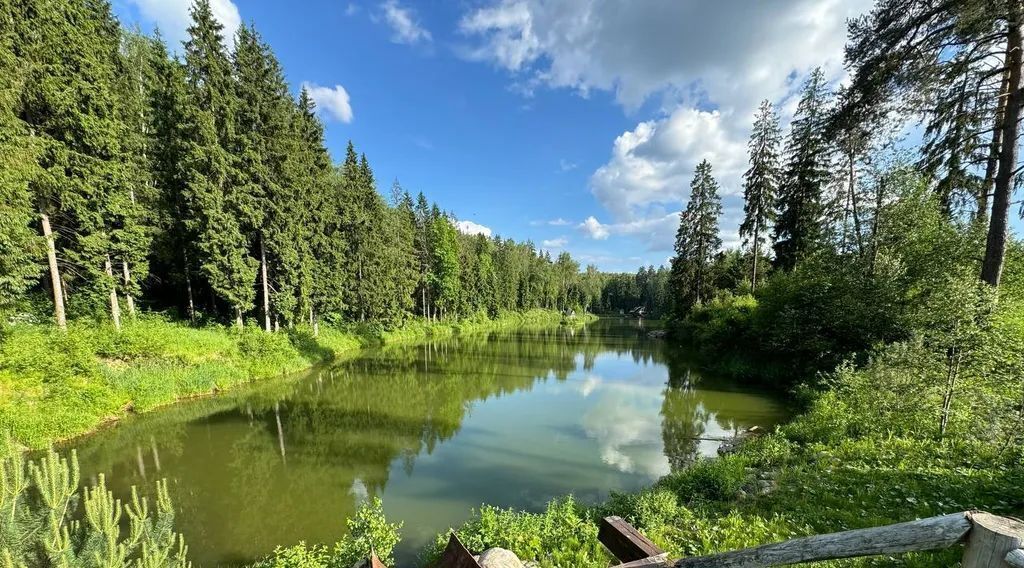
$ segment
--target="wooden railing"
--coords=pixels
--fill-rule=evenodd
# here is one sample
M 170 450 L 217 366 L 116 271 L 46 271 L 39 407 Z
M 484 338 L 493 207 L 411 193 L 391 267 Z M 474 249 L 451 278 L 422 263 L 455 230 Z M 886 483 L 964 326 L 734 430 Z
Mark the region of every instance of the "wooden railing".
M 598 538 L 621 563 L 616 568 L 661 567 L 692 568 L 758 568 L 846 558 L 941 550 L 964 544 L 961 568 L 1024 568 L 1024 523 L 1016 519 L 997 516 L 982 512 L 964 512 L 897 524 L 800 538 L 777 543 L 707 556 L 668 560 L 667 554 L 620 517 L 608 517 L 602 520 Z

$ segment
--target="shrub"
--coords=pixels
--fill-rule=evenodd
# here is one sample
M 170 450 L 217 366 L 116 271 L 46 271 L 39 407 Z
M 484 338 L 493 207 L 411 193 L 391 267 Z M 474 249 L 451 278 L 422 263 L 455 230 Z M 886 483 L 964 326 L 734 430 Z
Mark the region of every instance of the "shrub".
M 746 480 L 745 461 L 738 456 L 726 456 L 716 459 L 699 459 L 691 466 L 671 474 L 659 481 L 658 485 L 672 491 L 684 503 L 694 503 L 732 499 L 743 486 Z
M 154 511 L 150 510 L 149 501 L 132 488 L 131 498 L 123 503 L 106 489 L 104 477 L 100 475 L 97 484 L 86 488 L 79 495 L 79 470 L 76 454 L 63 458 L 51 450 L 45 457 L 25 464 L 18 452 L 0 462 L 0 561 L 6 567 L 45 566 L 104 566 L 110 568 L 144 566 L 152 568 L 185 568 L 188 564 L 184 539 L 173 530 L 174 513 L 165 482 L 158 482 Z
M 393 551 L 400 539 L 399 531 L 402 524 L 388 523 L 384 514 L 381 499 L 375 498 L 360 507 L 353 518 L 347 520 L 348 534 L 331 549 L 322 545 L 308 545 L 303 542 L 287 548 L 279 547 L 268 557 L 254 564 L 252 568 L 351 568 L 356 562 L 368 558 L 373 551 L 385 565 L 393 565 Z
M 470 551 L 481 551 L 494 547 L 506 548 L 516 554 L 521 560 L 537 562 L 541 567 L 573 566 L 602 568 L 608 565 L 609 557 L 597 540 L 597 526 L 589 521 L 583 509 L 570 496 L 550 502 L 543 513 L 531 513 L 483 505 L 472 519 L 456 530 L 458 537 Z M 447 543 L 448 534 L 438 536 L 432 548 L 427 551 L 428 562 L 438 557 Z

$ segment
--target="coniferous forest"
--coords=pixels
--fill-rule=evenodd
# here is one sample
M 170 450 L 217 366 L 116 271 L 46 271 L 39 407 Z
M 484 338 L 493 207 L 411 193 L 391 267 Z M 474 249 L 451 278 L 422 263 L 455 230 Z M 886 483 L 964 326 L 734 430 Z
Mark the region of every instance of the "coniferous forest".
M 194 4 L 187 40 L 175 56 L 157 34 L 151 37 L 119 26 L 106 2 L 9 1 L 3 8 L 3 184 L 5 211 L 0 248 L 3 310 L 43 314 L 44 295 L 52 318 L 62 328 L 69 318 L 104 317 L 117 326 L 140 310 L 171 311 L 188 320 L 232 321 L 241 326 L 247 317 L 268 331 L 302 322 L 316 326 L 322 320 L 397 323 L 414 316 L 436 319 L 535 308 L 565 309 L 585 307 L 597 296 L 596 282 L 584 283 L 577 263 L 564 254 L 555 259 L 530 244 L 457 232 L 453 217 L 421 194 L 411 195 L 395 181 L 386 193 L 379 190 L 369 159 L 350 143 L 342 163 L 335 164 L 325 148 L 323 128 L 307 91 L 292 97 L 282 67 L 255 28 L 242 26 L 229 52 L 224 32 L 205 0 Z

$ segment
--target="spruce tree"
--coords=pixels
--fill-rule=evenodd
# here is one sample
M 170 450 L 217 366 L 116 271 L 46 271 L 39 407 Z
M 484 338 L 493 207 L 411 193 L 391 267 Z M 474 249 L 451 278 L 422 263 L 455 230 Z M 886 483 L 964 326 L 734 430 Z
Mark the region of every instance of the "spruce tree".
M 17 114 L 23 85 L 26 78 L 26 69 L 17 56 L 22 40 L 18 33 L 19 23 L 26 16 L 15 8 L 14 0 L 0 0 L 0 75 L 5 78 L 0 84 L 0 207 L 4 212 L 0 217 L 0 318 L 18 302 L 38 277 L 42 267 L 40 261 L 43 251 L 43 241 L 32 228 L 38 216 L 33 209 L 29 183 L 36 170 L 37 146 Z
M 455 314 L 461 298 L 461 268 L 459 257 L 458 232 L 449 218 L 445 215 L 438 214 L 433 216 L 430 228 L 430 237 L 433 245 L 432 256 L 432 296 L 440 317 L 444 318 Z
M 752 289 L 756 289 L 759 259 L 769 224 L 773 219 L 774 207 L 779 180 L 779 163 L 778 148 L 780 140 L 778 117 L 769 101 L 765 100 L 761 104 L 756 116 L 748 145 L 750 166 L 744 175 L 744 218 L 739 229 L 739 234 L 750 247 L 752 260 L 750 278 Z
M 196 235 L 200 269 L 213 291 L 231 306 L 237 326 L 243 326 L 243 314 L 254 306 L 257 263 L 250 255 L 250 244 L 245 231 L 253 213 L 248 197 L 236 185 L 240 178 L 231 149 L 235 146 L 234 115 L 238 107 L 229 60 L 222 35 L 222 26 L 214 17 L 208 0 L 197 0 L 191 9 L 192 25 L 188 28 L 189 38 L 185 43 L 185 66 L 190 95 L 183 115 L 186 153 L 183 160 L 189 228 Z
M 680 224 L 676 236 L 675 255 L 671 261 L 672 271 L 672 283 L 677 309 L 680 313 L 707 299 L 712 288 L 710 276 L 711 263 L 722 244 L 719 234 L 718 220 L 722 212 L 718 183 L 712 176 L 712 165 L 705 159 L 697 166 L 691 184 L 691 191 L 687 207 L 680 214 Z
M 827 88 L 823 72 L 817 67 L 806 81 L 791 126 L 791 130 L 786 149 L 786 160 L 776 206 L 777 213 L 774 231 L 775 264 L 780 268 L 790 269 L 817 246 L 822 238 L 823 209 L 822 200 L 823 188 L 828 179 L 828 149 L 823 126 L 826 118 Z

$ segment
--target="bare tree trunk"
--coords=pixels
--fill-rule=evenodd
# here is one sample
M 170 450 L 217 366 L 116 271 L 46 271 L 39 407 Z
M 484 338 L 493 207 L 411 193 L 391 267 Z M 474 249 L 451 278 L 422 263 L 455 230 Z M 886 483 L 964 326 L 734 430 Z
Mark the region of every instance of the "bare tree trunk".
M 120 308 L 116 290 L 116 282 L 113 273 L 111 260 L 109 254 L 105 257 L 104 266 L 105 271 L 110 280 L 110 290 L 109 294 L 111 314 L 114 326 L 117 331 L 121 331 L 121 325 Z
M 1010 200 L 1014 186 L 1015 170 L 1017 166 L 1019 122 L 1021 113 L 1022 53 L 1024 46 L 1022 39 L 1021 5 L 1018 0 L 1009 1 L 1007 53 L 1006 62 L 1009 68 L 1005 112 L 1003 119 L 998 169 L 995 179 L 992 210 L 986 243 L 986 248 L 980 279 L 994 287 L 998 287 L 1003 267 L 1008 236 L 1008 224 Z
M 187 250 L 183 252 L 184 273 L 186 282 L 187 298 L 187 310 L 189 319 L 191 323 L 195 323 L 195 308 L 192 283 Z
M 128 263 L 125 259 L 122 263 L 123 280 L 125 288 L 125 295 L 128 312 L 133 319 L 135 315 L 135 307 L 133 297 L 129 288 L 131 281 L 131 277 Z
M 313 336 L 318 338 L 319 334 L 319 323 L 318 319 L 315 315 L 314 309 L 311 305 L 309 308 L 309 318 L 310 324 L 313 330 Z
M 755 222 L 753 236 L 753 250 L 752 248 L 753 255 L 752 266 L 751 289 L 752 291 L 756 291 L 757 281 L 757 274 L 759 250 L 760 219 L 758 215 L 755 215 Z
M 261 268 L 262 290 L 262 294 L 264 318 L 264 328 L 266 332 L 271 332 L 271 321 L 268 276 L 267 265 L 263 235 L 260 236 L 260 256 Z
M 244 323 L 243 316 L 241 308 L 235 306 L 236 318 L 236 325 L 240 330 L 244 328 Z
M 993 121 L 993 129 L 985 171 L 982 184 L 978 191 L 977 200 L 977 210 L 974 218 L 978 224 L 983 226 L 988 222 L 989 214 L 989 193 L 992 189 L 999 160 L 1002 136 L 1002 123 L 1007 101 L 1007 88 L 1009 80 L 1009 67 L 1007 66 L 1003 74 L 996 110 Z
M 946 388 L 943 399 L 940 423 L 939 437 L 941 439 L 945 436 L 948 425 L 951 406 L 954 398 L 956 382 L 957 382 L 960 363 L 963 354 L 954 346 L 950 350 L 947 359 L 947 375 Z
M 848 167 L 850 199 L 851 210 L 854 226 L 855 237 L 858 250 L 858 254 L 863 255 L 863 238 L 861 232 L 861 227 L 858 209 L 856 185 L 856 178 L 855 159 L 852 152 L 849 157 Z
M 56 257 L 55 243 L 48 215 L 41 212 L 41 223 L 43 234 L 47 243 L 47 253 L 51 282 L 54 305 L 55 319 L 58 326 L 61 330 L 66 330 L 66 317 L 65 313 L 63 288 Z

